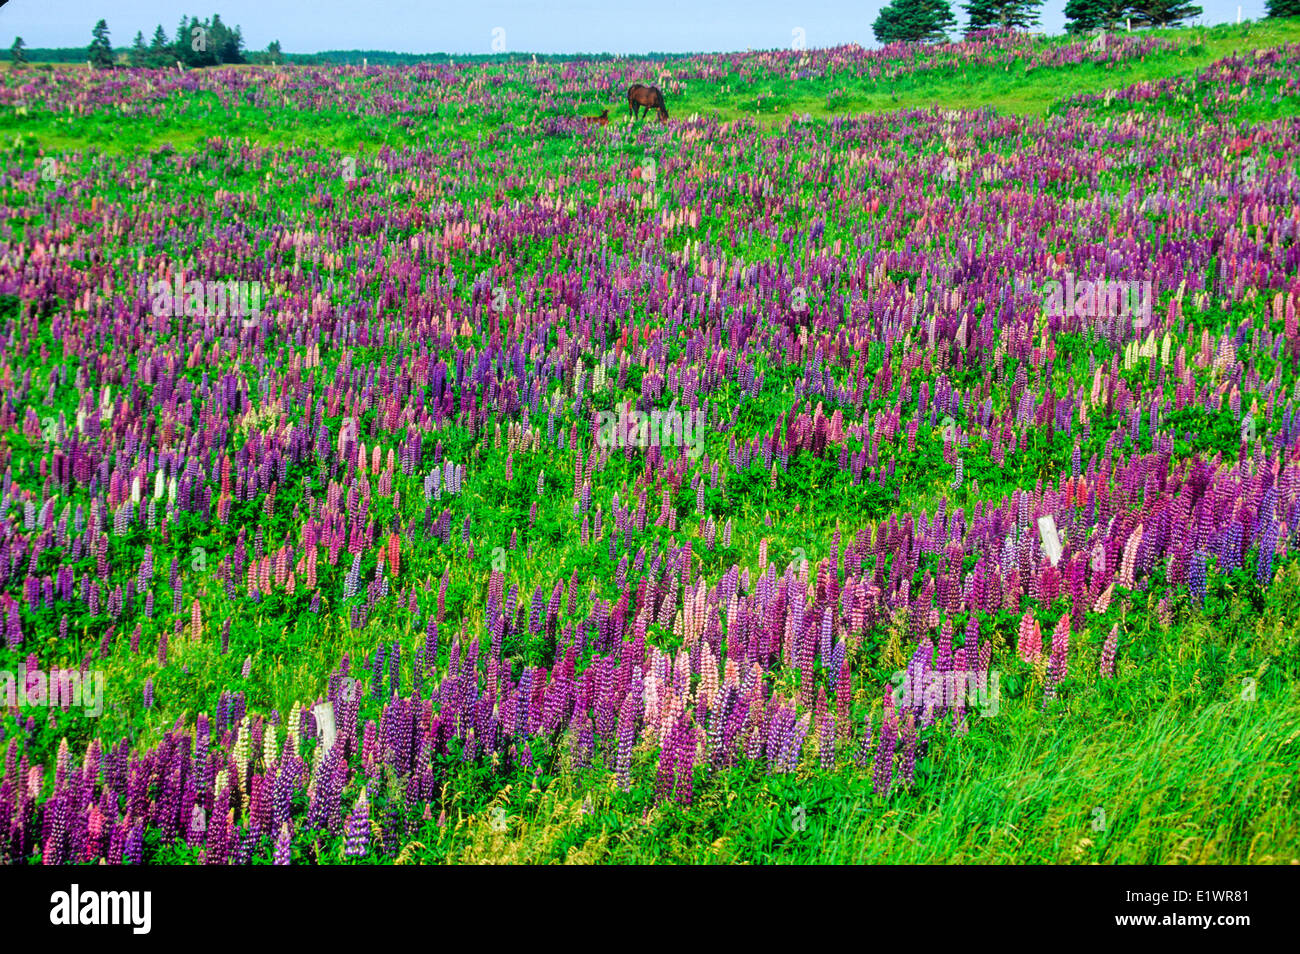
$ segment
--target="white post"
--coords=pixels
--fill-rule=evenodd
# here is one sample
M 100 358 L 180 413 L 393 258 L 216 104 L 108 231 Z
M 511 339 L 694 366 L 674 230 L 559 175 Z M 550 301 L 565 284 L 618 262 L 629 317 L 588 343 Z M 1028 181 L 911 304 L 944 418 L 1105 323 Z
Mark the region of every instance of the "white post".
M 368 58 L 364 57 L 363 58 L 363 69 L 368 67 Z
M 1131 32 L 1132 28 L 1131 23 L 1131 18 L 1126 18 L 1126 27 L 1128 32 Z
M 1242 17 L 1242 7 L 1239 5 L 1237 9 L 1237 24 L 1240 25 Z

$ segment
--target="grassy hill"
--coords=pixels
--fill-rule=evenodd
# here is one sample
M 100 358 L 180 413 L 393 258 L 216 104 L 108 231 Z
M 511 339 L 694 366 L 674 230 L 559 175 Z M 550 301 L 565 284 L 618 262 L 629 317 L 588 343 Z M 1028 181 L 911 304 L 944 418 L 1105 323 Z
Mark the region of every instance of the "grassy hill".
M 1026 69 L 1024 64 L 944 66 L 887 78 L 848 81 L 834 77 L 810 78 L 775 77 L 740 83 L 734 74 L 714 79 L 684 81 L 667 99 L 674 118 L 693 114 L 725 120 L 752 119 L 767 127 L 781 126 L 796 115 L 819 119 L 919 108 L 990 108 L 1010 114 L 1040 116 L 1071 96 L 1181 75 L 1189 75 L 1225 55 L 1300 42 L 1300 19 L 1190 29 L 1147 31 L 1141 35 L 1168 41 L 1172 48 L 1118 64 L 1079 63 L 1063 67 Z M 394 143 L 387 129 L 365 129 L 343 109 L 302 111 L 291 107 L 253 110 L 222 102 L 213 92 L 196 92 L 168 104 L 162 115 L 134 116 L 109 108 L 86 116 L 40 113 L 33 104 L 0 110 L 0 136 L 40 149 L 64 152 L 89 147 L 106 153 L 126 153 L 168 145 L 185 149 L 211 136 L 235 136 L 260 145 L 324 145 L 363 154 Z M 507 116 L 471 112 L 419 123 L 415 131 L 425 140 L 472 139 L 498 126 Z M 629 119 L 620 90 L 565 92 L 541 113 L 557 116 L 593 114 L 608 106 L 618 122 Z M 113 76 L 92 74 L 82 66 L 61 66 L 77 84 L 113 83 Z M 490 78 L 513 67 L 481 57 L 472 68 Z M 240 66 L 227 70 L 283 73 L 320 68 Z M 1035 46 L 1044 50 L 1077 40 L 1069 37 L 1040 38 Z M 655 73 L 663 68 L 661 61 L 642 60 L 631 68 Z M 363 75 L 357 66 L 345 75 L 344 86 L 362 84 Z M 23 81 L 23 74 L 5 72 L 0 79 L 9 88 Z M 1277 115 L 1292 114 L 1297 105 L 1292 100 L 1277 107 Z M 551 57 L 541 61 L 540 70 L 557 68 Z
M 720 68 L 702 78 L 674 78 L 669 102 L 674 120 L 692 115 L 739 123 L 703 129 L 649 121 L 633 133 L 623 116 L 606 130 L 581 126 L 581 140 L 566 123 L 609 106 L 623 113 L 620 88 L 594 90 L 574 81 L 566 85 L 558 67 L 544 62 L 535 73 L 499 65 L 465 68 L 465 72 L 239 67 L 215 81 L 215 71 L 140 81 L 132 88 L 141 94 L 132 102 L 111 74 L 53 72 L 1 76 L 8 98 L 0 111 L 0 136 L 9 162 L 28 174 L 8 178 L 6 201 L 25 215 L 12 215 L 5 234 L 13 250 L 27 247 L 23 228 L 47 229 L 71 207 L 80 217 L 41 253 L 60 266 L 67 264 L 66 286 L 93 273 L 83 304 L 46 301 L 49 309 L 27 323 L 43 334 L 58 321 L 64 338 L 20 336 L 13 331 L 21 317 L 18 294 L 5 295 L 11 351 L 25 347 L 36 377 L 10 377 L 23 382 L 16 404 L 5 407 L 20 482 L 36 473 L 46 425 L 34 408 L 49 381 L 50 401 L 65 402 L 42 413 L 76 419 L 80 410 L 63 375 L 61 391 L 45 367 L 74 336 L 65 331 L 71 318 L 86 314 L 92 293 L 122 292 L 134 262 L 164 252 L 178 262 L 205 253 L 210 239 L 232 221 L 258 239 L 281 243 L 272 252 L 281 275 L 318 277 L 321 296 L 333 293 L 336 267 L 353 274 L 418 251 L 421 240 L 437 229 L 447 258 L 434 261 L 422 280 L 439 280 L 453 262 L 463 279 L 506 261 L 524 281 L 570 272 L 580 278 L 601 269 L 611 299 L 623 300 L 640 292 L 635 261 L 613 258 L 634 247 L 627 231 L 606 247 L 593 244 L 587 257 L 570 259 L 578 228 L 549 231 L 543 212 L 602 210 L 610 233 L 630 223 L 651 234 L 665 213 L 698 210 L 634 207 L 628 197 L 646 159 L 660 149 L 663 170 L 671 157 L 682 193 L 712 192 L 713 207 L 667 239 L 686 264 L 664 272 L 695 280 L 702 242 L 727 243 L 728 266 L 769 262 L 787 249 L 792 262 L 807 248 L 838 257 L 857 237 L 888 230 L 885 249 L 916 244 L 915 255 L 935 256 L 971 236 L 954 233 L 964 189 L 1005 215 L 1006 246 L 1030 243 L 1035 222 L 1016 217 L 1028 195 L 1021 168 L 1045 173 L 1035 191 L 1055 217 L 1061 262 L 1076 241 L 1076 222 L 1098 225 L 1097 246 L 1110 208 L 1089 207 L 1076 213 L 1090 188 L 1116 198 L 1155 189 L 1148 165 L 1131 162 L 1134 145 L 1150 132 L 1106 139 L 1107 158 L 1116 162 L 1094 173 L 1093 186 L 1072 181 L 1074 171 L 1092 157 L 1077 146 L 1062 154 L 1063 175 L 1039 156 L 1030 156 L 1069 97 L 1189 74 L 1233 52 L 1300 42 L 1300 21 L 1161 32 L 1153 35 L 1172 46 L 1112 65 L 1077 63 L 1028 69 L 1024 64 L 945 65 L 850 82 L 843 75 L 759 75 Z M 850 763 L 817 772 L 806 760 L 795 772 L 768 775 L 756 759 L 716 773 L 688 808 L 657 796 L 646 782 L 621 793 L 603 765 L 582 776 L 565 768 L 543 777 L 515 764 L 506 776 L 479 759 L 444 756 L 440 822 L 436 809 L 398 857 L 403 861 L 1132 863 L 1300 863 L 1300 566 L 1293 553 L 1267 589 L 1245 565 L 1216 576 L 1201 604 L 1184 597 L 1173 608 L 1153 588 L 1106 600 L 1072 644 L 1072 680 L 1064 698 L 1044 699 L 1041 674 L 1027 674 L 1011 645 L 1018 613 L 985 621 L 992 646 L 1009 672 L 996 719 L 971 716 L 967 731 L 948 733 L 917 763 L 915 783 L 887 797 L 874 794 L 870 772 Z M 156 744 L 183 711 L 185 719 L 205 709 L 247 654 L 250 662 L 236 683 L 246 689 L 252 706 L 291 713 L 291 704 L 313 699 L 338 664 L 339 652 L 350 653 L 354 667 L 374 648 L 376 633 L 404 641 L 404 653 L 420 638 L 405 607 L 350 628 L 338 603 L 326 613 L 305 610 L 308 594 L 267 590 L 268 598 L 253 610 L 234 587 L 219 589 L 214 574 L 195 585 L 204 586 L 203 620 L 195 616 L 194 630 L 212 636 L 221 620 L 237 619 L 232 652 L 212 640 L 184 639 L 178 625 L 170 666 L 152 667 L 147 642 L 171 619 L 146 619 L 146 653 L 127 655 L 121 644 L 131 638 L 124 622 L 117 647 L 104 638 L 102 658 L 120 703 L 94 731 Z M 890 484 L 851 481 L 833 459 L 799 457 L 778 485 L 778 469 L 755 466 L 733 478 L 728 517 L 734 515 L 738 530 L 726 554 L 701 546 L 695 555 L 704 578 L 737 560 L 743 566 L 766 564 L 767 544 L 783 558 L 804 546 L 822 548 L 832 532 L 849 531 L 898 509 L 934 513 L 941 499 L 969 508 L 1066 473 L 1073 439 L 1066 432 L 1036 428 L 1003 465 L 977 445 L 966 458 L 978 486 L 950 484 L 934 419 L 922 430 L 922 444 L 903 451 L 904 437 L 898 429 L 887 440 Z M 510 539 L 510 580 L 521 582 L 524 600 L 559 572 L 584 585 L 599 576 L 603 586 L 611 577 L 600 542 L 589 547 L 585 522 L 580 537 L 568 518 L 572 446 L 519 448 L 517 462 L 511 433 L 478 442 L 455 422 L 441 426 L 436 439 L 448 441 L 447 460 L 475 462 L 462 499 L 473 514 L 476 557 L 467 519 L 461 532 L 447 531 L 445 548 L 425 529 L 403 553 L 406 580 L 423 577 L 433 587 L 445 565 L 451 581 L 445 643 L 459 625 L 477 634 L 482 612 L 481 590 L 491 545 Z M 994 159 L 976 183 L 947 181 L 935 163 L 943 155 L 944 135 L 936 128 L 893 134 L 908 118 L 875 119 L 865 125 L 878 138 L 861 140 L 889 167 L 871 168 L 866 160 L 849 186 L 831 181 L 843 139 L 810 136 L 787 147 L 780 139 L 793 117 L 805 115 L 825 135 L 835 118 L 896 110 L 986 108 L 1024 118 L 989 136 L 981 157 Z M 1108 365 L 1127 393 L 1175 386 L 1167 373 L 1169 338 L 1159 368 L 1154 351 L 1139 362 L 1127 353 L 1121 376 L 1117 346 L 1081 333 L 1060 333 L 1044 371 L 1035 351 L 1033 374 L 1036 386 L 1070 388 L 1080 381 L 1096 390 Z M 744 405 L 743 425 L 763 437 L 807 396 L 812 373 L 773 350 L 762 356 L 767 387 Z M 1174 349 L 1204 332 L 1206 361 L 1196 367 L 1198 394 L 1228 386 L 1209 365 L 1210 332 L 1217 338 L 1255 320 L 1263 328 L 1254 286 L 1246 297 L 1207 304 L 1208 295 L 1189 311 L 1187 336 L 1179 325 Z M 258 526 L 254 546 L 262 557 L 262 529 L 290 538 L 301 513 L 313 512 L 297 484 L 305 470 L 283 474 L 278 518 L 272 506 L 241 498 L 234 525 Z M 871 625 L 853 659 L 864 700 L 881 687 L 874 680 L 906 663 L 899 620 Z M 1232 460 L 1245 439 L 1224 412 L 1216 433 L 1186 408 L 1178 455 L 1213 450 Z M 1238 380 L 1248 406 L 1252 395 L 1292 393 L 1295 368 L 1281 357 L 1282 320 L 1272 350 L 1261 346 L 1259 371 Z M 176 550 L 192 569 L 191 553 L 231 553 L 234 530 L 187 513 L 183 524 L 175 522 Z M 427 210 L 448 196 L 465 210 L 459 223 L 411 224 L 388 246 L 366 244 L 364 258 L 349 258 L 358 242 L 388 237 L 385 214 Z M 886 346 L 846 344 L 827 360 L 845 382 L 857 371 L 868 387 L 881 374 Z M 1111 435 L 1139 437 L 1140 415 L 1130 422 L 1095 405 L 1095 427 L 1081 456 L 1111 458 Z M 253 401 L 301 399 L 301 388 L 272 387 L 282 363 L 261 351 L 244 367 L 227 363 L 260 385 Z M 341 338 L 323 340 L 315 358 L 321 382 L 333 381 L 329 426 L 338 428 L 343 389 L 355 408 L 353 384 L 333 375 Z M 132 401 L 154 401 L 169 437 L 212 405 L 133 392 Z M 377 342 L 353 347 L 363 363 L 377 356 L 385 358 L 409 300 L 394 291 L 390 319 Z M 599 493 L 640 480 L 641 459 L 615 457 L 612 470 L 596 476 Z M 617 363 L 599 366 L 617 381 L 620 395 L 650 392 L 654 368 L 632 372 Z M 1297 115 L 1297 98 L 1275 101 L 1256 88 L 1250 101 L 1254 122 Z M 40 153 L 66 156 L 66 166 L 49 167 L 81 186 L 74 194 L 32 173 Z M 875 292 L 903 287 L 923 291 L 919 272 L 878 266 Z M 1099 662 L 1105 632 L 1123 631 L 1116 678 L 1101 678 Z M 202 379 L 207 385 L 209 340 L 188 350 L 187 386 Z M 399 403 L 368 406 L 368 438 L 378 463 L 380 411 L 396 420 Z M 929 384 L 939 373 L 931 374 L 930 345 L 892 338 L 898 365 L 924 351 Z M 143 529 L 114 534 L 115 572 L 127 572 L 122 553 L 147 539 Z M 152 860 L 194 861 L 198 854 L 184 845 L 149 843 Z M 999 353 L 998 413 L 1013 406 L 1008 385 L 1024 355 L 1003 369 Z M 979 387 L 984 368 L 942 366 L 961 388 Z M 682 326 L 674 325 L 659 340 L 670 363 L 681 360 Z M 136 241 L 139 214 L 154 208 L 161 211 L 148 245 Z M 55 764 L 58 733 L 45 731 L 33 763 Z M 1279 156 L 1284 142 L 1261 147 L 1266 168 L 1278 173 L 1294 156 Z M 628 327 L 661 332 L 647 310 L 622 323 L 624 352 Z M 699 484 L 699 515 L 721 506 L 723 494 Z M 700 367 L 725 359 L 726 340 L 709 338 Z M 169 321 L 144 319 L 128 330 L 166 338 Z M 859 203 L 855 217 L 837 223 L 826 196 L 837 188 L 840 209 Z M 1264 233 L 1236 233 L 1233 249 L 1265 248 Z M 486 332 L 462 331 L 454 343 L 467 352 L 484 344 Z M 339 239 L 324 247 L 299 244 L 305 231 L 327 232 Z M 88 652 L 100 645 L 83 626 L 69 637 L 78 649 Z M 1284 220 L 1289 199 L 1274 185 L 1268 209 Z M 347 557 L 330 572 L 330 601 L 341 591 Z M 395 521 L 398 505 L 381 491 L 375 511 Z M 915 403 L 911 374 L 920 363 L 903 372 L 909 397 L 898 399 L 909 416 Z M 339 160 L 366 157 L 350 179 L 338 176 Z M 399 477 L 418 511 L 419 474 Z M 552 649 L 540 636 L 526 650 L 547 663 Z M 505 223 L 499 233 L 477 229 L 494 209 Z M 527 342 L 537 355 L 550 345 L 551 328 Z M 581 391 L 582 374 L 555 380 L 567 400 L 569 384 Z M 716 462 L 728 454 L 722 430 L 709 450 Z M 542 498 L 542 464 L 546 487 L 561 491 L 544 499 L 539 523 L 533 497 Z M 509 202 L 534 203 L 530 215 L 511 218 Z M 1194 170 L 1204 186 L 1212 156 L 1199 156 Z M 370 161 L 385 146 L 397 155 L 392 167 Z M 864 209 L 874 187 L 886 196 L 885 208 Z M 889 410 L 891 383 L 867 411 Z M 1154 113 L 1161 105 L 1121 102 L 1114 107 Z M 673 646 L 680 638 L 657 624 L 653 637 Z M 461 96 L 454 105 L 431 91 L 455 86 Z M 141 336 L 115 339 L 141 349 L 159 347 Z M 109 253 L 72 257 L 71 242 Z M 507 373 L 505 352 L 493 369 L 485 356 L 484 374 Z M 705 315 L 705 273 L 698 274 L 697 301 Z M 268 156 L 239 148 L 242 141 L 273 148 Z M 555 302 L 529 298 L 529 317 Z M 784 318 L 788 311 L 766 296 L 761 305 Z M 37 509 L 28 503 L 27 529 L 37 533 Z M 1155 484 L 1134 486 L 1134 498 L 1157 493 Z M 1067 38 L 1044 39 L 1037 44 L 1047 54 Z M 60 557 L 59 546 L 45 549 L 46 570 Z M 524 547 L 514 548 L 515 528 L 527 525 Z M 302 337 L 287 347 L 296 371 Z M 831 345 L 839 329 L 812 329 Z M 667 528 L 651 528 L 655 544 L 670 538 Z M 263 424 L 244 417 L 240 437 Z M 386 700 L 367 699 L 367 718 Z M 681 532 L 689 536 L 696 517 L 688 513 Z M 83 573 L 95 568 L 94 556 L 84 553 Z M 824 390 L 809 403 L 836 403 Z M 189 603 L 173 612 L 184 626 Z M 162 363 L 148 365 L 149 386 Z M 820 368 L 825 356 L 819 346 L 814 359 Z M 766 230 L 747 227 L 766 218 Z M 486 292 L 454 286 L 466 295 Z M 931 114 L 932 127 L 948 122 Z

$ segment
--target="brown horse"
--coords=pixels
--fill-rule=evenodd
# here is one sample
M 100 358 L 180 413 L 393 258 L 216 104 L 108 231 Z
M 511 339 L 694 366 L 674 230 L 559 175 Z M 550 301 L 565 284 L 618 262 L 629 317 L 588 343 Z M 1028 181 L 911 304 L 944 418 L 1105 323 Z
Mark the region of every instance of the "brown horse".
M 602 126 L 607 125 L 609 121 L 609 110 L 605 109 L 599 116 L 589 116 L 583 117 L 588 124 L 598 124 Z
M 633 84 L 629 88 L 627 93 L 630 111 L 633 118 L 638 118 L 642 106 L 648 111 L 655 108 L 661 122 L 666 121 L 668 116 L 662 93 L 658 88 L 641 84 Z

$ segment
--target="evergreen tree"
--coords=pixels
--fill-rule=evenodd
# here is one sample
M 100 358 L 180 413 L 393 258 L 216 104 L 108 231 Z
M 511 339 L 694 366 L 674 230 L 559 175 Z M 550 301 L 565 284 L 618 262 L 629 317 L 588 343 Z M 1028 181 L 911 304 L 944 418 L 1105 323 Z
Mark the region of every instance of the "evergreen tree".
M 245 63 L 243 52 L 243 41 L 241 28 L 237 25 L 232 29 L 226 26 L 221 20 L 219 16 L 214 14 L 210 30 L 209 41 L 213 48 L 214 59 L 218 63 Z
M 1144 26 L 1173 26 L 1185 20 L 1200 16 L 1203 11 L 1202 7 L 1180 0 L 1135 0 L 1131 10 L 1134 23 Z
M 142 31 L 138 31 L 134 38 L 130 53 L 130 66 L 140 68 L 150 66 L 149 57 L 149 50 L 145 43 Z
M 246 62 L 243 46 L 242 30 L 238 25 L 232 29 L 223 22 L 219 14 L 214 14 L 210 20 L 183 16 L 178 26 L 173 48 L 174 58 L 180 61 L 187 69 Z
M 221 20 L 219 14 L 214 14 L 209 24 L 205 21 L 208 31 L 207 41 L 212 60 L 212 65 L 218 65 L 224 62 L 223 55 L 228 42 L 229 30 Z
M 1044 0 L 972 0 L 962 6 L 970 19 L 965 32 L 970 33 L 993 28 L 1004 30 L 1026 30 L 1038 23 L 1039 16 L 1037 10 L 1042 4 Z
M 267 52 L 269 62 L 274 65 L 278 65 L 282 61 L 281 45 L 278 40 L 274 40 L 268 45 Z
M 156 28 L 150 44 L 148 65 L 153 68 L 166 68 L 172 66 L 174 59 L 172 55 L 171 43 L 160 23 Z
M 892 0 L 880 13 L 873 25 L 873 32 L 877 41 L 883 44 L 898 42 L 918 42 L 947 39 L 947 30 L 955 26 L 956 21 L 947 0 Z
M 105 19 L 100 19 L 92 30 L 92 42 L 88 48 L 88 58 L 94 68 L 101 69 L 112 68 L 114 63 L 113 54 L 108 28 Z
M 187 67 L 194 66 L 194 53 L 191 48 L 192 41 L 190 20 L 188 16 L 182 15 L 177 27 L 173 43 L 173 55 L 175 60 Z
M 209 20 L 201 20 L 196 17 L 191 19 L 186 37 L 186 45 L 189 52 L 186 65 L 190 67 L 203 67 L 216 65 L 217 36 Z M 218 17 L 218 32 L 221 28 Z
M 11 47 L 10 53 L 11 63 L 11 70 L 19 70 L 23 68 L 27 65 L 24 40 L 20 37 L 16 37 Z
M 1267 17 L 1274 18 L 1296 17 L 1300 16 L 1300 0 L 1266 0 Z
M 1123 24 L 1132 11 L 1130 0 L 1067 0 L 1064 11 L 1067 20 L 1066 27 L 1069 33 L 1084 33 L 1102 29 L 1113 29 Z

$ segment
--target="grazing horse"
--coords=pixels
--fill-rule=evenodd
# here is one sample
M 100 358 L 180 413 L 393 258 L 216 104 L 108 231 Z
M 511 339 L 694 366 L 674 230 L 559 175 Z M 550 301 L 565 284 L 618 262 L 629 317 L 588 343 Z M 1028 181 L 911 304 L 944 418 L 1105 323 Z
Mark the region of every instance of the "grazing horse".
M 588 124 L 598 124 L 602 126 L 607 125 L 609 121 L 609 110 L 605 108 L 599 116 L 589 116 L 583 117 Z
M 667 120 L 668 116 L 662 93 L 658 88 L 641 84 L 634 84 L 628 88 L 628 99 L 631 115 L 635 118 L 639 116 L 640 107 L 644 107 L 648 111 L 655 108 L 661 122 Z

